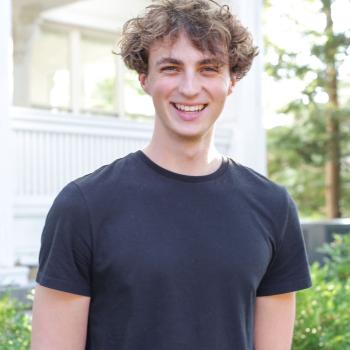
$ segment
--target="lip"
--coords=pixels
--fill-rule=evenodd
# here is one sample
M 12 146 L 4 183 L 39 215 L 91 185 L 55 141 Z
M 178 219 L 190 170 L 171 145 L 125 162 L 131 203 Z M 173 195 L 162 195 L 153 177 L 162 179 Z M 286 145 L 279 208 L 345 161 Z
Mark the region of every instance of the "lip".
M 206 105 L 204 106 L 206 107 L 202 110 L 197 112 L 189 112 L 178 110 L 175 106 L 175 102 L 174 104 L 172 101 L 171 105 L 174 110 L 179 117 L 183 120 L 189 122 L 189 121 L 193 121 L 199 118 L 203 113 L 207 107 L 209 105 L 206 103 L 190 103 L 192 104 L 186 103 L 176 103 L 176 104 L 180 104 L 188 106 Z

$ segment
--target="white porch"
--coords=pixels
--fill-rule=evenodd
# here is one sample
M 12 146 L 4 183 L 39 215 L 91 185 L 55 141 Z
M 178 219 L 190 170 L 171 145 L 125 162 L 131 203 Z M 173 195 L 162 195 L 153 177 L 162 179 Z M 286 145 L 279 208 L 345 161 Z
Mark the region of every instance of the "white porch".
M 122 2 L 105 0 L 101 9 L 101 2 L 92 0 L 81 1 L 55 0 L 50 1 L 32 0 L 25 3 L 19 0 L 3 0 L 0 4 L 0 47 L 2 54 L 0 58 L 0 94 L 5 97 L 0 100 L 0 157 L 1 161 L 0 184 L 0 285 L 14 282 L 21 284 L 26 283 L 27 266 L 32 266 L 36 264 L 42 228 L 47 211 L 54 197 L 67 182 L 117 158 L 142 147 L 149 140 L 152 130 L 152 118 L 145 118 L 141 121 L 128 119 L 125 114 L 122 91 L 124 83 L 119 74 L 115 110 L 119 117 L 80 113 L 78 85 L 74 78 L 70 90 L 71 98 L 69 112 L 54 112 L 50 110 L 30 108 L 28 100 L 28 53 L 32 49 L 24 42 L 23 31 L 21 35 L 22 44 L 16 43 L 13 48 L 10 41 L 13 22 L 23 17 L 24 12 L 27 7 L 27 32 L 33 34 L 39 15 L 49 9 L 54 12 L 46 13 L 46 18 L 66 20 L 72 25 L 71 14 L 80 7 L 97 20 L 93 23 L 81 18 L 81 26 L 98 27 L 103 21 L 103 16 L 109 20 L 105 22 L 111 32 L 113 16 L 122 23 L 121 12 L 128 17 L 151 1 L 134 0 L 128 3 L 129 8 L 118 12 L 118 8 L 125 6 Z M 259 58 L 246 78 L 239 83 L 234 95 L 227 104 L 217 128 L 216 143 L 220 151 L 261 172 L 266 173 L 264 132 L 262 124 L 261 95 L 260 90 L 261 58 Z M 253 32 L 256 42 L 260 44 L 260 19 L 261 3 L 253 0 L 233 0 L 227 1 L 242 20 Z M 71 67 L 77 67 L 78 55 L 75 51 L 70 58 Z M 72 34 L 71 45 L 77 40 L 77 35 Z M 17 65 L 16 73 L 12 75 L 12 67 Z M 71 3 L 72 8 L 62 6 Z M 13 35 L 19 35 L 16 27 Z M 96 13 L 91 12 L 95 5 Z M 27 39 L 32 39 L 29 33 Z M 19 107 L 13 104 L 25 106 Z

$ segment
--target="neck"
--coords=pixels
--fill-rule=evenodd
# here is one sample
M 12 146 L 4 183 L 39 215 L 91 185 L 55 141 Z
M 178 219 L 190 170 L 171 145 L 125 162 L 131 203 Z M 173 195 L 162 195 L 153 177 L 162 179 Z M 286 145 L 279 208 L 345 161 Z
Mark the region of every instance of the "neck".
M 188 139 L 176 140 L 169 138 L 165 140 L 159 137 L 154 132 L 151 142 L 142 151 L 153 161 L 157 164 L 166 169 L 180 174 L 196 176 L 207 175 L 217 170 L 221 166 L 222 157 L 215 147 L 214 142 L 213 131 L 211 134 L 199 139 Z

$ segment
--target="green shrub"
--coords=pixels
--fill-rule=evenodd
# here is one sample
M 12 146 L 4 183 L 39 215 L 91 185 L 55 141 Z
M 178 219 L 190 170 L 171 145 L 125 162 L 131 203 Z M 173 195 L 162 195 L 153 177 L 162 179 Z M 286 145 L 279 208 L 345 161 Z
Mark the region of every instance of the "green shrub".
M 9 297 L 9 295 L 5 295 L 0 298 L 0 350 L 28 350 L 30 346 L 30 337 L 31 331 L 30 318 L 27 313 L 28 307 L 24 304 L 19 302 L 14 299 Z
M 312 265 L 311 270 L 313 284 L 312 288 L 299 292 L 297 296 L 297 313 L 294 337 L 293 350 L 315 350 L 319 349 L 332 350 L 350 350 L 350 235 L 336 235 L 333 242 L 324 246 L 322 251 L 327 253 L 326 263 L 322 266 L 316 263 Z

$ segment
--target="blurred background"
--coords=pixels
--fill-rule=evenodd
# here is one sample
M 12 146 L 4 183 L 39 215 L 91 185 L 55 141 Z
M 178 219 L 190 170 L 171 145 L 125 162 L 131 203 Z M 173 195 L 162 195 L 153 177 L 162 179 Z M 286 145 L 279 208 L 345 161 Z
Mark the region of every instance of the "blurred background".
M 279 2 L 271 0 L 265 2 L 263 29 L 264 33 L 265 63 L 263 86 L 265 123 L 268 143 L 268 166 L 270 177 L 277 181 L 286 185 L 299 205 L 299 210 L 304 218 L 333 218 L 350 216 L 350 56 L 350 23 L 347 17 L 350 12 L 350 0 L 288 1 Z
M 47 211 L 58 192 L 67 182 L 144 146 L 151 136 L 154 117 L 152 102 L 139 86 L 136 74 L 125 67 L 119 56 L 112 53 L 117 47 L 123 23 L 140 12 L 151 0 L 20 0 L 2 0 L 0 4 L 0 218 L 0 286 L 16 286 L 26 291 L 31 288 L 36 270 L 41 233 Z M 260 53 L 247 77 L 238 83 L 233 95 L 228 101 L 216 129 L 216 145 L 221 152 L 260 172 L 289 190 L 299 209 L 310 262 L 323 262 L 323 258 L 335 254 L 346 262 L 342 266 L 350 271 L 350 250 L 338 248 L 347 244 L 339 237 L 335 252 L 318 252 L 317 248 L 324 243 L 334 242 L 334 233 L 350 233 L 350 39 L 350 0 L 223 0 L 251 31 Z M 350 349 L 350 319 L 341 324 L 342 330 L 333 330 L 335 335 L 343 334 L 343 344 L 322 339 L 318 327 L 303 326 L 298 337 L 301 343 L 311 335 L 318 339 L 306 349 Z M 339 288 L 342 297 L 350 291 L 348 281 Z M 314 278 L 327 279 L 321 272 L 317 270 Z M 16 348 L 12 344 L 8 349 L 26 349 L 24 342 Z M 308 294 L 305 305 L 317 300 Z M 336 294 L 325 287 L 325 291 L 335 300 Z M 309 317 L 317 319 L 314 308 Z M 8 350 L 2 344 L 0 335 L 0 349 Z

